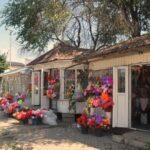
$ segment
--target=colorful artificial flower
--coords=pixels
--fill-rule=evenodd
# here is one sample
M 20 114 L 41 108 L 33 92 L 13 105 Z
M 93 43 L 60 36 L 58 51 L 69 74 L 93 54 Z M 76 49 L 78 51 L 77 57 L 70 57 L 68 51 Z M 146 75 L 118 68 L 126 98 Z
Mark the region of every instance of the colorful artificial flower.
M 103 91 L 101 95 L 101 99 L 105 101 L 106 102 L 111 100 L 111 98 L 108 93 L 107 91 Z
M 88 118 L 86 114 L 83 114 L 77 119 L 77 123 L 81 126 L 86 127 L 88 127 L 87 120 L 88 122 Z
M 100 105 L 100 99 L 101 98 L 97 97 L 93 99 L 92 102 L 92 106 L 95 107 L 99 107 Z
M 91 128 L 95 127 L 95 125 L 96 121 L 94 117 L 90 118 L 88 120 L 88 126 Z

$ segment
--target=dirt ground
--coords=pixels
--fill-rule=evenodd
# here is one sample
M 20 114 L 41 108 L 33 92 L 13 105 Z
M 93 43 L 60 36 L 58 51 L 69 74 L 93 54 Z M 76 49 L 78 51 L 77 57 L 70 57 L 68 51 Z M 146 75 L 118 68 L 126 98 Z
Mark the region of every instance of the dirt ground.
M 102 150 L 133 150 L 133 148 L 125 147 L 127 146 L 123 145 L 112 142 L 111 136 L 97 137 L 90 135 L 84 135 L 79 132 L 75 127 L 71 126 L 61 125 L 63 124 L 53 127 L 46 126 L 44 125 L 36 126 L 20 125 L 15 119 L 11 118 L 3 117 L 2 112 L 0 115 L 0 150 L 33 150 L 31 149 L 38 150 L 93 150 L 97 149 Z

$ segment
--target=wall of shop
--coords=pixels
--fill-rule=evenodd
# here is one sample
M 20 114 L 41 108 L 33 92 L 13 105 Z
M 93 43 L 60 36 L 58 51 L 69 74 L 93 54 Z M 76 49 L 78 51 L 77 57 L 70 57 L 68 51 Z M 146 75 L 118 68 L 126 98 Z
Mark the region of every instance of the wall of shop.
M 123 66 L 135 64 L 140 63 L 145 63 L 150 62 L 150 48 L 148 53 L 148 51 L 146 52 L 135 54 L 129 54 L 125 56 L 126 55 L 122 56 L 124 55 L 121 56 L 121 54 L 117 54 L 117 55 L 110 58 L 111 57 L 107 58 L 102 58 L 98 60 L 94 60 L 90 62 L 89 67 L 89 69 L 94 70 L 106 69 L 107 68 L 119 66 Z
M 75 66 L 71 68 L 83 68 L 83 65 L 77 65 L 76 67 L 76 63 L 75 63 L 71 60 L 57 60 L 55 61 L 54 61 L 46 63 L 39 64 L 32 66 L 34 69 L 35 70 L 39 70 L 43 69 L 44 70 L 54 68 L 66 68 L 71 66 Z
M 13 95 L 14 95 L 19 92 L 21 93 L 24 92 L 30 92 L 27 90 L 31 90 L 28 88 L 30 88 L 31 82 L 31 75 L 29 74 L 25 74 L 15 73 L 17 74 L 7 75 L 2 77 L 2 91 L 3 93 L 8 92 L 9 92 Z

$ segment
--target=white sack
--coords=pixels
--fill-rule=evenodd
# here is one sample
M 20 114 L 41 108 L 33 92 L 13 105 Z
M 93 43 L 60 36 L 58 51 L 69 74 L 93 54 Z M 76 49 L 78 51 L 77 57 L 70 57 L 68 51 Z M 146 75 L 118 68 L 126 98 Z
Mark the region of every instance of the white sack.
M 52 112 L 54 111 L 51 110 L 44 112 L 43 120 L 41 121 L 45 124 L 50 125 L 57 125 L 57 120 L 56 122 L 57 116 Z

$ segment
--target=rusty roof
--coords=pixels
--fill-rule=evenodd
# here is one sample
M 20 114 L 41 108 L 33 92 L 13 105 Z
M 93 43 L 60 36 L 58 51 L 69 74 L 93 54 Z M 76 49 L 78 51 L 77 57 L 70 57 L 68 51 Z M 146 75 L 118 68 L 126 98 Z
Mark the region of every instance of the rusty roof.
M 44 63 L 50 62 L 56 60 L 73 60 L 75 57 L 87 52 L 89 50 L 87 49 L 79 48 L 72 46 L 62 43 L 59 43 L 59 44 L 49 51 L 42 55 L 38 57 L 32 61 L 28 64 L 27 65 L 27 66 L 39 64 Z
M 24 67 L 26 65 L 24 63 L 11 61 L 12 62 L 9 61 L 6 63 L 10 64 L 11 62 L 11 66 L 17 66 Z
M 89 54 L 84 54 L 79 56 L 74 59 L 77 61 L 82 61 L 95 58 L 100 57 L 106 56 L 106 58 L 109 54 L 109 56 L 117 53 L 120 54 L 125 53 L 129 53 L 134 51 L 138 51 L 142 50 L 141 48 L 145 47 L 149 47 L 150 49 L 150 34 L 145 34 L 147 35 L 144 35 L 130 39 L 126 41 L 121 42 L 112 46 L 107 46 L 109 47 L 102 48 Z

